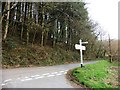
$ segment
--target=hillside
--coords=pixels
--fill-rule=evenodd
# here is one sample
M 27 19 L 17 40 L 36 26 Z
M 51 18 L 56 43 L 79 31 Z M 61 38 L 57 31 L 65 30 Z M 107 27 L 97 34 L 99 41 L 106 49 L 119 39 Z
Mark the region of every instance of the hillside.
M 12 38 L 9 40 L 5 43 L 3 43 L 3 53 L 2 51 L 3 58 L 2 60 L 3 68 L 9 68 L 18 67 L 22 67 L 39 66 L 43 66 L 50 65 L 63 64 L 67 63 L 78 62 L 79 60 L 79 53 L 75 51 L 75 52 L 68 50 L 66 50 L 57 46 L 53 48 L 49 46 L 40 47 L 39 43 L 32 46 L 31 44 L 27 46 L 23 44 L 20 43 L 23 43 L 14 39 L 14 42 Z

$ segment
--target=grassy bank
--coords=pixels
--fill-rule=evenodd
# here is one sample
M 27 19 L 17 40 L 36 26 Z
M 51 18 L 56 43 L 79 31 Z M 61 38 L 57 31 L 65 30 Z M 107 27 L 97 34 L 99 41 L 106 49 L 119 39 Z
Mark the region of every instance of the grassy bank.
M 109 62 L 102 60 L 95 64 L 87 65 L 83 68 L 79 68 L 81 67 L 75 69 L 72 71 L 72 75 L 76 77 L 80 84 L 84 85 L 91 88 L 117 88 L 118 86 L 118 74 L 117 70 L 118 71 L 118 66 L 117 68 L 115 62 L 114 64 L 110 64 Z M 115 69 L 116 67 L 117 69 Z
M 61 48 L 57 47 L 54 48 L 46 46 L 45 47 L 41 47 L 38 45 L 34 45 L 34 47 L 30 46 L 32 45 L 27 46 L 17 45 L 17 47 L 9 50 L 10 49 L 7 49 L 3 50 L 2 55 L 3 56 L 2 61 L 3 68 L 19 67 L 23 67 L 38 66 L 54 65 L 56 65 L 70 63 L 74 62 L 78 62 L 79 60 L 79 53 L 71 51 L 67 51 Z

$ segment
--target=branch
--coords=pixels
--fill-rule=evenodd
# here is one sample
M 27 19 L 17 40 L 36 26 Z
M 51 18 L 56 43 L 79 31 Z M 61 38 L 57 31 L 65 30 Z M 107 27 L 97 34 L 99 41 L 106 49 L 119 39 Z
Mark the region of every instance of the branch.
M 19 4 L 18 3 L 17 1 L 9 10 L 5 10 L 4 8 L 3 14 L 0 20 L 0 22 L 1 24 L 4 17 L 6 15 L 4 14 L 11 10 L 15 8 L 17 8 L 15 7 Z
M 17 1 L 9 10 L 4 10 L 3 13 L 4 14 L 13 9 L 17 7 L 18 3 Z

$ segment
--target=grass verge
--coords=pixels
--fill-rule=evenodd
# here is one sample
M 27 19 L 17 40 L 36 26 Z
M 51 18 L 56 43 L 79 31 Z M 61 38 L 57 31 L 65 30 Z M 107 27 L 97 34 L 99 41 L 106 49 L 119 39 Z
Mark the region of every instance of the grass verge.
M 95 64 L 91 64 L 87 65 L 83 68 L 77 67 L 79 68 L 77 68 L 72 71 L 72 75 L 77 78 L 79 83 L 88 87 L 96 89 L 94 88 L 117 88 L 118 86 L 118 78 L 115 76 L 118 76 L 118 72 L 116 72 L 115 68 L 114 70 L 110 68 L 114 65 L 112 64 L 111 64 L 108 62 L 104 60 L 103 60 L 101 61 L 100 61 Z M 115 81 L 111 83 L 110 81 L 113 80 Z

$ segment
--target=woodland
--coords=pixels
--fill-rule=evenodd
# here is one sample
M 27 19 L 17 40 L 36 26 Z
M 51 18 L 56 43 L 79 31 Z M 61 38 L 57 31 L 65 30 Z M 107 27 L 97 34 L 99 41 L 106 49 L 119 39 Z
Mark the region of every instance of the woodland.
M 86 5 L 88 4 L 80 0 L 80 2 L 4 2 L 0 3 L 1 9 L 1 17 L 0 22 L 2 26 L 2 53 L 3 57 L 2 61 L 3 67 L 15 66 L 16 67 L 22 66 L 43 65 L 49 65 L 73 62 L 75 61 L 79 61 L 79 51 L 75 50 L 75 44 L 79 43 L 80 38 L 84 41 L 88 41 L 89 44 L 85 45 L 87 49 L 83 53 L 85 61 L 86 60 L 91 60 L 101 58 L 105 58 L 106 52 L 108 55 L 113 51 L 110 51 L 110 41 L 104 41 L 109 43 L 105 46 L 102 39 L 102 34 L 100 30 L 99 29 L 99 24 L 90 19 L 88 11 Z

